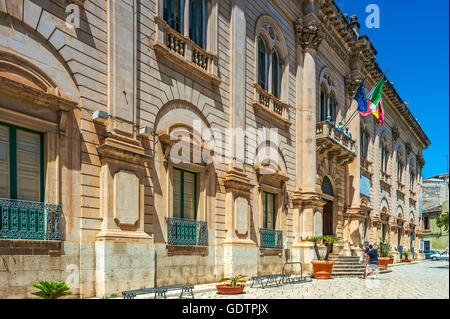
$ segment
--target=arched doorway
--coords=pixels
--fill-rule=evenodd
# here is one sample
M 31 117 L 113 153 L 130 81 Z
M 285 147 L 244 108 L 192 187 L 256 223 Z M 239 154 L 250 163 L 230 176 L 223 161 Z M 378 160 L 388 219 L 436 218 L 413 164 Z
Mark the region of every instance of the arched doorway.
M 323 180 L 321 190 L 322 188 L 322 197 L 327 201 L 323 208 L 323 235 L 334 235 L 334 223 L 333 219 L 334 215 L 334 193 L 332 184 L 329 178 L 326 175 Z

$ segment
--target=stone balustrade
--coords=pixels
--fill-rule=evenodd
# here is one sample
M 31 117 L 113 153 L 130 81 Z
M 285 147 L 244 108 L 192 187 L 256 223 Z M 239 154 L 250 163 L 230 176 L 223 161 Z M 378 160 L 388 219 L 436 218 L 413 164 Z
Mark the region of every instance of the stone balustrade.
M 215 85 L 219 85 L 221 81 L 218 76 L 218 57 L 202 48 L 196 44 L 188 37 L 181 34 L 174 30 L 160 17 L 155 17 L 155 21 L 157 24 L 157 30 L 155 33 L 155 38 L 153 44 L 155 51 L 161 53 L 162 55 L 178 65 L 194 73 L 200 77 Z
M 349 137 L 345 135 L 343 131 L 337 129 L 332 123 L 324 121 L 316 124 L 316 142 L 318 147 L 317 151 L 321 154 L 327 151 L 329 156 L 333 156 L 336 155 L 339 164 L 343 164 L 351 162 L 356 156 L 356 142 Z
M 254 105 L 258 110 L 262 111 L 271 118 L 283 124 L 290 125 L 288 116 L 289 104 L 284 103 L 277 98 L 273 95 L 264 90 L 260 85 L 256 84 L 254 86 Z

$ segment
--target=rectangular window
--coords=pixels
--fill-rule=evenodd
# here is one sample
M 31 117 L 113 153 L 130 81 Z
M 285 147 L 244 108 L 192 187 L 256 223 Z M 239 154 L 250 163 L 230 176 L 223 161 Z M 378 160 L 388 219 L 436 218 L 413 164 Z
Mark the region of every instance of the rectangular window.
M 429 230 L 430 228 L 429 217 L 424 217 L 424 228 L 425 230 Z
M 173 217 L 183 218 L 195 220 L 197 211 L 197 174 L 176 168 L 174 168 L 173 173 Z
M 0 123 L 0 197 L 13 199 L 35 201 L 44 201 L 44 196 L 43 152 L 43 134 L 5 123 Z
M 269 229 L 275 229 L 276 217 L 276 195 L 271 193 L 265 192 L 264 193 L 263 197 L 264 217 L 264 228 Z

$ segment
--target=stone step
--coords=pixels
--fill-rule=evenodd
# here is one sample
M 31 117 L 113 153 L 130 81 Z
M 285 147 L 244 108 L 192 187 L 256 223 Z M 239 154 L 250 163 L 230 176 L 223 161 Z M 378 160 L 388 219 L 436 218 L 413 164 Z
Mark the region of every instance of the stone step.
M 333 266 L 333 270 L 364 270 L 364 267 L 354 266 L 347 266 L 341 267 L 337 266 Z
M 345 271 L 341 272 L 339 271 L 337 272 L 333 270 L 331 277 L 331 278 L 336 277 L 362 277 L 364 273 L 364 271 Z M 387 270 L 380 270 L 379 273 L 382 274 L 390 273 L 393 270 L 389 270 L 389 269 Z

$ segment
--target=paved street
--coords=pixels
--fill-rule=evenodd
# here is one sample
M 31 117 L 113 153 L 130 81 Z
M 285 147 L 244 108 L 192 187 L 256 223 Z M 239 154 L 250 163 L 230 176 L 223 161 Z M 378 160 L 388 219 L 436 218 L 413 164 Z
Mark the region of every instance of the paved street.
M 428 261 L 415 264 L 394 266 L 391 273 L 381 275 L 381 280 L 365 280 L 358 278 L 339 278 L 327 280 L 314 280 L 310 282 L 263 289 L 245 287 L 245 294 L 231 296 L 219 295 L 215 291 L 199 292 L 195 294 L 196 299 L 213 298 L 221 299 L 228 298 L 257 298 L 266 299 L 270 298 L 279 299 L 283 298 L 290 299 L 330 299 L 334 298 L 357 299 L 371 298 L 402 299 L 412 298 L 421 299 L 426 299 L 449 298 L 449 262 L 445 261 Z

